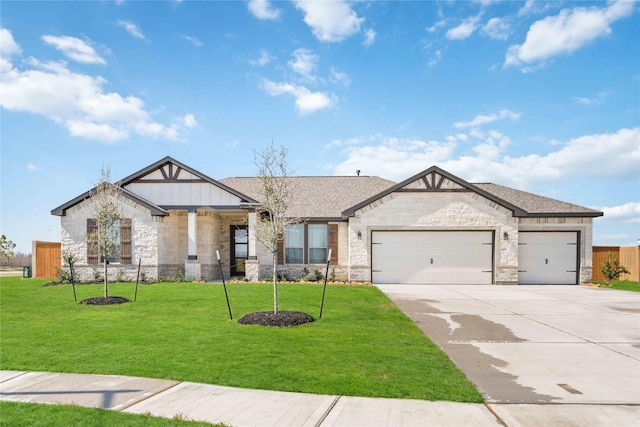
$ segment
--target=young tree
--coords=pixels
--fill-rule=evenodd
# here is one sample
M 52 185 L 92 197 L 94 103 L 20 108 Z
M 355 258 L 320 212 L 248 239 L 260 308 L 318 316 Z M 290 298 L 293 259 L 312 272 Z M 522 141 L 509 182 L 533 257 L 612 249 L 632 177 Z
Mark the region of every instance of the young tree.
M 108 298 L 108 268 L 109 258 L 116 254 L 119 249 L 120 218 L 121 196 L 121 190 L 119 186 L 111 182 L 110 167 L 102 167 L 100 174 L 100 179 L 91 193 L 90 199 L 93 204 L 93 213 L 95 220 L 95 229 L 89 232 L 86 237 L 87 243 L 94 253 L 98 254 L 98 260 L 103 262 L 104 269 L 104 299 Z
M 10 240 L 7 239 L 6 235 L 2 234 L 0 238 L 0 256 L 7 259 L 7 263 L 15 254 L 14 251 L 16 244 Z
M 263 220 L 256 230 L 256 240 L 273 254 L 273 279 L 274 313 L 278 315 L 277 259 L 278 245 L 284 238 L 287 225 L 299 223 L 298 219 L 290 217 L 289 209 L 292 191 L 287 162 L 287 150 L 283 147 L 276 148 L 273 144 L 261 151 L 254 151 L 254 162 L 258 170 L 257 176 L 261 183 L 260 189 L 261 205 L 263 212 Z
M 605 277 L 607 286 L 610 286 L 612 280 L 616 280 L 623 274 L 629 274 L 629 271 L 625 267 L 620 265 L 615 255 L 608 251 L 608 257 L 604 260 L 602 264 L 601 271 Z

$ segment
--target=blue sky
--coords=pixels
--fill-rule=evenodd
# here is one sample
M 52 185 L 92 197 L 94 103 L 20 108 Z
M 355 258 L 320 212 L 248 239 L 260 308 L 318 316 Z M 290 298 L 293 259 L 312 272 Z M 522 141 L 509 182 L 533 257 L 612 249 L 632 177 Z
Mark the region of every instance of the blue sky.
M 1 204 L 1 231 L 24 252 L 31 252 L 31 240 L 59 241 L 59 219 L 49 211 L 92 187 L 104 165 L 110 166 L 113 179 L 120 179 L 168 155 L 212 177 L 255 175 L 252 153 L 272 143 L 288 147 L 290 164 L 298 175 L 354 175 L 355 171 L 399 181 L 435 164 L 470 182 L 493 182 L 605 211 L 605 217 L 594 220 L 594 245 L 634 245 L 640 237 L 640 7 L 633 1 L 587 2 L 497 1 L 291 1 L 114 1 L 58 2 L 3 1 L 0 5 Z

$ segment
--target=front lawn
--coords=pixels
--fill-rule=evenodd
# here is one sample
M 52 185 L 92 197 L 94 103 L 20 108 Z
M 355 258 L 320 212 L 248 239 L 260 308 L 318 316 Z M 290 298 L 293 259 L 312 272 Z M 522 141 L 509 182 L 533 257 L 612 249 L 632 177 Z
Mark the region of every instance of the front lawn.
M 74 303 L 70 285 L 43 287 L 45 280 L 2 277 L 0 281 L 0 325 L 1 369 L 130 375 L 252 388 L 327 394 L 479 402 L 483 401 L 481 395 L 444 354 L 381 292 L 373 286 L 328 286 L 322 319 L 305 325 L 286 328 L 238 325 L 237 321 L 243 314 L 272 309 L 272 286 L 262 284 L 227 284 L 235 320 L 229 320 L 222 285 L 199 283 L 164 283 L 140 286 L 137 303 L 108 306 L 85 306 Z M 280 285 L 280 309 L 303 311 L 317 318 L 322 292 L 322 285 Z M 110 294 L 133 299 L 134 283 L 110 285 Z M 101 285 L 78 285 L 78 300 L 101 295 Z

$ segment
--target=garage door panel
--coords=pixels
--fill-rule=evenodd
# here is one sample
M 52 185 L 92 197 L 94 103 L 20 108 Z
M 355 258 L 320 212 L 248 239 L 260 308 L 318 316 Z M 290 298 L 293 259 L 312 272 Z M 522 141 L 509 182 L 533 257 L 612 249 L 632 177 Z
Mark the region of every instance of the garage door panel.
M 518 280 L 520 284 L 577 284 L 578 246 L 578 232 L 519 232 L 519 248 L 518 252 L 519 266 Z
M 374 283 L 460 283 L 491 284 L 493 279 L 492 263 L 493 257 L 493 233 L 489 231 L 459 232 L 430 232 L 426 231 L 414 232 L 386 231 L 380 232 L 373 231 L 372 236 L 372 279 Z

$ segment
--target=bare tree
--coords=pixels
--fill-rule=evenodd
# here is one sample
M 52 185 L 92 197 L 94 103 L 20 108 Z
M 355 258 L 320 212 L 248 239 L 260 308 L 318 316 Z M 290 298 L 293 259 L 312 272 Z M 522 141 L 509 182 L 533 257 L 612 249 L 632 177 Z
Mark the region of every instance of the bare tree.
M 91 191 L 90 199 L 93 204 L 93 214 L 95 218 L 95 228 L 87 233 L 86 240 L 92 252 L 98 254 L 98 263 L 101 259 L 104 266 L 104 299 L 108 298 L 108 270 L 109 258 L 114 256 L 119 249 L 119 241 L 121 209 L 121 190 L 119 186 L 111 182 L 110 167 L 104 165 L 100 172 L 100 178 L 94 189 Z
M 287 161 L 287 150 L 283 147 L 276 148 L 273 144 L 261 151 L 254 151 L 254 162 L 258 170 L 257 176 L 261 183 L 259 191 L 261 204 L 263 212 L 262 220 L 256 231 L 256 238 L 260 244 L 272 253 L 273 259 L 273 279 L 274 313 L 278 315 L 277 259 L 278 245 L 284 238 L 287 226 L 293 224 L 300 223 L 299 219 L 290 216 L 290 203 L 292 192 L 292 183 L 290 179 Z

